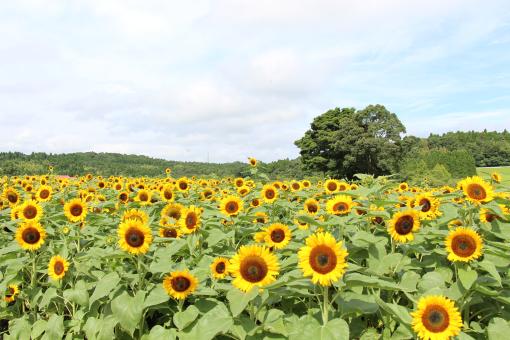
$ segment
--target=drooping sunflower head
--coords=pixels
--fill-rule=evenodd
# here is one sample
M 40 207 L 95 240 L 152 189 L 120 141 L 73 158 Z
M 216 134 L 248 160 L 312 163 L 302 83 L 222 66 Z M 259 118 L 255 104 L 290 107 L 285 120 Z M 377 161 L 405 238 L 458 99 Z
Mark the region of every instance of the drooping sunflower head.
M 328 195 L 336 192 L 338 191 L 338 181 L 334 179 L 329 179 L 324 182 L 324 189 Z
M 252 157 L 248 157 L 249 162 L 250 166 L 255 167 L 256 167 L 258 162 L 257 159 L 256 159 Z
M 452 301 L 445 297 L 441 296 L 428 296 L 420 298 L 417 310 L 411 313 L 412 318 L 413 316 L 412 325 L 413 329 L 417 334 L 420 339 L 449 339 L 459 334 L 462 327 L 462 321 L 461 314 Z
M 19 217 L 24 220 L 27 221 L 36 221 L 40 220 L 43 214 L 43 211 L 41 206 L 34 200 L 29 200 L 24 202 L 20 209 L 19 213 Z
M 319 212 L 320 208 L 319 203 L 316 199 L 312 198 L 308 198 L 304 203 L 304 209 L 307 213 L 311 215 L 315 215 Z
M 328 213 L 336 215 L 344 215 L 348 214 L 351 210 L 353 206 L 353 202 L 351 197 L 346 195 L 338 195 L 328 200 L 326 206 Z
M 257 223 L 264 224 L 268 222 L 268 215 L 264 212 L 256 212 L 255 214 L 255 218 L 253 221 L 253 223 Z
M 221 257 L 217 257 L 213 262 L 210 267 L 212 276 L 217 279 L 221 279 L 226 277 L 229 273 L 229 260 L 225 258 Z
M 15 301 L 17 295 L 20 293 L 19 286 L 15 284 L 9 284 L 7 288 L 4 299 L 6 303 L 10 303 L 14 301 Z
M 294 218 L 294 224 L 299 228 L 297 229 L 303 230 L 307 230 L 309 229 L 309 225 L 308 223 L 304 221 L 300 221 L 298 218 Z M 304 214 L 307 212 L 303 211 L 301 211 L 297 213 L 300 214 Z
M 128 220 L 121 222 L 118 229 L 118 235 L 119 239 L 118 244 L 123 250 L 135 255 L 144 254 L 148 252 L 150 244 L 152 243 L 152 236 L 150 228 L 146 225 L 137 220 L 132 219 L 128 219 Z
M 180 228 L 170 227 L 162 227 L 164 228 L 159 228 L 159 236 L 163 238 L 180 238 L 181 234 L 181 232 Z
M 274 247 L 276 249 L 281 249 L 285 248 L 290 241 L 291 237 L 291 233 L 290 229 L 286 225 L 279 223 L 274 223 L 265 229 L 265 235 L 264 240 L 266 244 L 270 247 Z
M 40 186 L 36 194 L 36 200 L 40 202 L 45 202 L 50 201 L 52 196 L 53 190 L 51 186 L 45 185 L 41 185 L 43 186 Z
M 414 233 L 419 229 L 420 225 L 420 219 L 419 212 L 412 209 L 407 210 L 395 213 L 389 223 L 388 231 L 394 240 L 398 242 L 406 242 L 410 241 L 414 239 Z
M 48 275 L 54 280 L 58 280 L 62 279 L 65 275 L 69 268 L 69 264 L 67 260 L 58 255 L 51 257 L 49 264 L 48 265 Z
M 459 227 L 449 233 L 446 239 L 446 246 L 448 254 L 448 260 L 454 262 L 458 261 L 463 262 L 467 262 L 479 258 L 482 254 L 482 239 L 478 233 L 471 229 L 462 227 Z
M 201 225 L 201 209 L 195 206 L 191 206 L 185 209 L 182 213 L 179 221 L 179 225 L 183 233 L 188 234 L 195 232 Z
M 499 183 L 501 182 L 502 178 L 502 177 L 499 173 L 495 172 L 494 171 L 491 175 L 491 178 L 494 182 Z
M 277 188 L 273 185 L 267 184 L 269 185 L 264 185 L 261 192 L 261 197 L 264 202 L 269 203 L 273 203 L 278 197 L 278 192 Z
M 75 198 L 68 202 L 64 205 L 64 212 L 69 221 L 74 222 L 79 222 L 84 220 L 87 214 L 87 204 L 79 198 Z
M 34 251 L 40 248 L 44 244 L 46 236 L 47 235 L 45 229 L 37 222 L 33 221 L 29 221 L 21 224 L 17 229 L 15 238 L 20 246 L 25 250 Z
M 465 179 L 459 184 L 464 192 L 466 199 L 474 203 L 483 203 L 491 201 L 494 197 L 492 186 L 481 178 L 477 176 L 473 176 Z
M 195 291 L 198 284 L 197 278 L 188 271 L 176 271 L 169 274 L 164 278 L 163 282 L 163 286 L 167 293 L 167 294 L 176 299 L 184 300 L 188 296 Z
M 329 286 L 340 279 L 343 275 L 347 266 L 346 259 L 348 252 L 342 248 L 342 242 L 337 242 L 333 236 L 327 232 L 320 232 L 309 236 L 306 240 L 306 246 L 302 247 L 298 253 L 299 261 L 299 265 L 303 272 L 303 276 L 310 276 L 314 284 L 318 283 L 323 286 Z
M 228 216 L 234 216 L 238 214 L 239 212 L 243 210 L 243 207 L 244 203 L 239 197 L 230 195 L 223 198 L 220 203 L 220 208 L 221 212 Z
M 239 289 L 246 292 L 250 290 L 254 287 L 263 287 L 275 281 L 279 271 L 279 264 L 276 256 L 265 247 L 259 246 L 241 246 L 237 254 L 231 259 L 231 272 L 234 277 L 233 285 Z
M 212 200 L 214 197 L 214 191 L 210 188 L 206 187 L 201 193 L 200 195 L 202 200 Z

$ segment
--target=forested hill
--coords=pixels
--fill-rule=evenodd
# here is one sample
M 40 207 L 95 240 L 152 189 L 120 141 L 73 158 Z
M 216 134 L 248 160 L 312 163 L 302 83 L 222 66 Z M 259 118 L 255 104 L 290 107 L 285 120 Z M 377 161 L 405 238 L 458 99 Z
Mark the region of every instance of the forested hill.
M 159 159 L 138 155 L 127 155 L 115 153 L 98 153 L 94 152 L 59 154 L 33 153 L 29 155 L 17 152 L 0 152 L 0 175 L 44 174 L 48 172 L 48 167 L 52 165 L 56 173 L 64 175 L 83 175 L 89 173 L 107 176 L 114 175 L 137 176 L 162 176 L 166 168 L 171 168 L 174 177 L 189 176 L 217 176 L 221 177 L 232 176 L 239 176 L 249 171 L 249 164 L 240 162 L 222 163 L 184 162 Z M 301 169 L 300 160 L 281 160 L 261 165 L 264 171 L 272 178 L 303 178 L 305 175 Z

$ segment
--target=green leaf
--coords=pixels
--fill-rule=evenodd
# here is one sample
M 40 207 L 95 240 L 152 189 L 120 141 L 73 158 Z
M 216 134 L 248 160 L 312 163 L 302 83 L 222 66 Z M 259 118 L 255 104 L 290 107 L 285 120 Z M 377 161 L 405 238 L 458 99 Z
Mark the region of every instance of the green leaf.
M 501 285 L 501 277 L 495 266 L 492 262 L 485 259 L 485 260 L 477 264 L 481 267 L 479 268 L 481 268 L 487 272 Z
M 137 327 L 142 316 L 144 298 L 145 292 L 138 292 L 135 297 L 131 297 L 127 292 L 123 292 L 120 296 L 116 297 L 111 303 L 111 306 L 113 314 L 119 322 L 122 328 L 128 332 L 132 336 L 134 332 Z
M 339 307 L 341 314 L 359 313 L 362 314 L 371 314 L 376 313 L 379 308 L 373 296 L 369 295 L 358 294 L 353 292 L 343 292 L 340 296 L 336 301 Z
M 233 324 L 233 320 L 228 310 L 224 304 L 220 303 L 218 305 L 202 316 L 191 330 L 190 332 L 183 332 L 179 333 L 179 340 L 210 340 L 220 333 L 227 332 Z
M 445 288 L 445 281 L 443 277 L 440 273 L 436 272 L 429 272 L 424 275 L 423 275 L 421 279 L 418 283 L 418 289 L 420 294 L 423 294 L 430 290 L 438 288 L 441 289 Z
M 334 319 L 327 322 L 327 324 L 321 327 L 320 336 L 320 340 L 349 340 L 349 327 L 347 323 L 343 319 Z
M 184 311 L 175 313 L 173 317 L 173 321 L 179 330 L 181 330 L 185 328 L 190 324 L 197 318 L 199 314 L 199 310 L 193 305 L 191 305 Z
M 151 330 L 149 334 L 146 334 L 142 336 L 142 340 L 159 340 L 163 339 L 168 340 L 175 340 L 176 336 L 175 329 L 166 329 L 159 325 L 155 325 Z
M 76 284 L 74 288 L 68 289 L 63 292 L 63 296 L 68 300 L 82 306 L 87 306 L 89 302 L 89 295 L 87 289 L 86 284 L 83 280 L 79 280 Z
M 507 337 L 510 333 L 510 327 L 507 321 L 501 318 L 495 318 L 490 321 L 490 322 L 487 328 L 487 332 L 488 338 L 490 340 L 499 340 L 507 338 Z
M 227 296 L 229 303 L 230 310 L 233 316 L 236 317 L 245 309 L 249 302 L 253 300 L 258 294 L 258 289 L 254 288 L 248 292 L 243 292 L 238 289 L 233 288 L 228 291 Z
M 63 316 L 59 315 L 53 314 L 48 321 L 46 327 L 45 337 L 49 339 L 62 339 L 64 332 Z
M 92 295 L 89 300 L 89 304 L 90 306 L 97 300 L 108 295 L 112 291 L 116 288 L 118 283 L 119 283 L 120 279 L 119 275 L 115 272 L 111 272 L 102 277 L 98 282 L 94 291 Z
M 38 305 L 40 309 L 47 307 L 53 298 L 57 296 L 56 288 L 52 287 L 50 287 L 45 291 L 41 300 Z
M 157 305 L 168 301 L 169 300 L 169 296 L 162 286 L 163 285 L 157 285 L 152 289 L 147 297 L 144 302 L 144 308 L 145 308 Z
M 380 297 L 374 296 L 377 303 L 383 310 L 397 319 L 401 323 L 408 327 L 410 326 L 412 319 L 409 311 L 406 307 L 391 303 L 387 303 L 383 301 Z
M 474 270 L 462 268 L 459 268 L 458 271 L 459 279 L 463 287 L 467 290 L 469 290 L 477 279 L 478 277 L 477 272 Z
M 43 319 L 39 319 L 41 320 L 37 320 L 32 326 L 31 334 L 31 338 L 34 339 L 38 338 L 45 330 L 46 328 L 47 321 Z
M 30 338 L 31 330 L 31 326 L 26 317 L 22 317 L 22 318 L 12 320 L 9 324 L 9 333 L 13 338 L 14 339 L 28 339 Z

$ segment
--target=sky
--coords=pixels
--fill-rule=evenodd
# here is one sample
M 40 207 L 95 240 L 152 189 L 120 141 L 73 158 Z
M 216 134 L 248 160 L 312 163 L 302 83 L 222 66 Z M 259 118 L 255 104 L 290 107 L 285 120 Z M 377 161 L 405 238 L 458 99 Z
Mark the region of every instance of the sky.
M 423 136 L 455 130 L 510 130 L 510 1 L 429 0 L 425 1 L 396 0 L 392 1 L 261 0 L 253 1 L 231 0 L 157 1 L 109 0 L 18 0 L 0 2 L 0 151 L 42 152 L 61 153 L 88 151 L 139 154 L 172 160 L 221 162 L 244 161 L 249 155 L 266 162 L 298 156 L 299 150 L 294 144 L 310 126 L 313 118 L 334 107 L 363 108 L 370 104 L 381 104 L 398 115 L 410 135 Z

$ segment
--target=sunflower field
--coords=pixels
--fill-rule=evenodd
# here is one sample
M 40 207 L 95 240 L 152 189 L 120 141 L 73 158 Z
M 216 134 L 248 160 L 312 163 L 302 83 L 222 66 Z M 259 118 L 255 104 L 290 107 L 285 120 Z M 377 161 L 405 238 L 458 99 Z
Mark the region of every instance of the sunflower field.
M 55 175 L 52 169 L 44 176 L 5 177 L 0 179 L 0 338 L 7 339 L 359 339 L 507 339 L 510 333 L 510 191 L 497 173 L 487 180 L 474 176 L 459 181 L 456 187 L 420 187 L 359 174 L 354 181 L 313 178 L 303 180 L 271 181 L 254 158 L 250 158 L 251 176 L 244 178 L 173 178 L 169 168 L 158 178 L 103 177 L 90 175 L 78 178 Z

